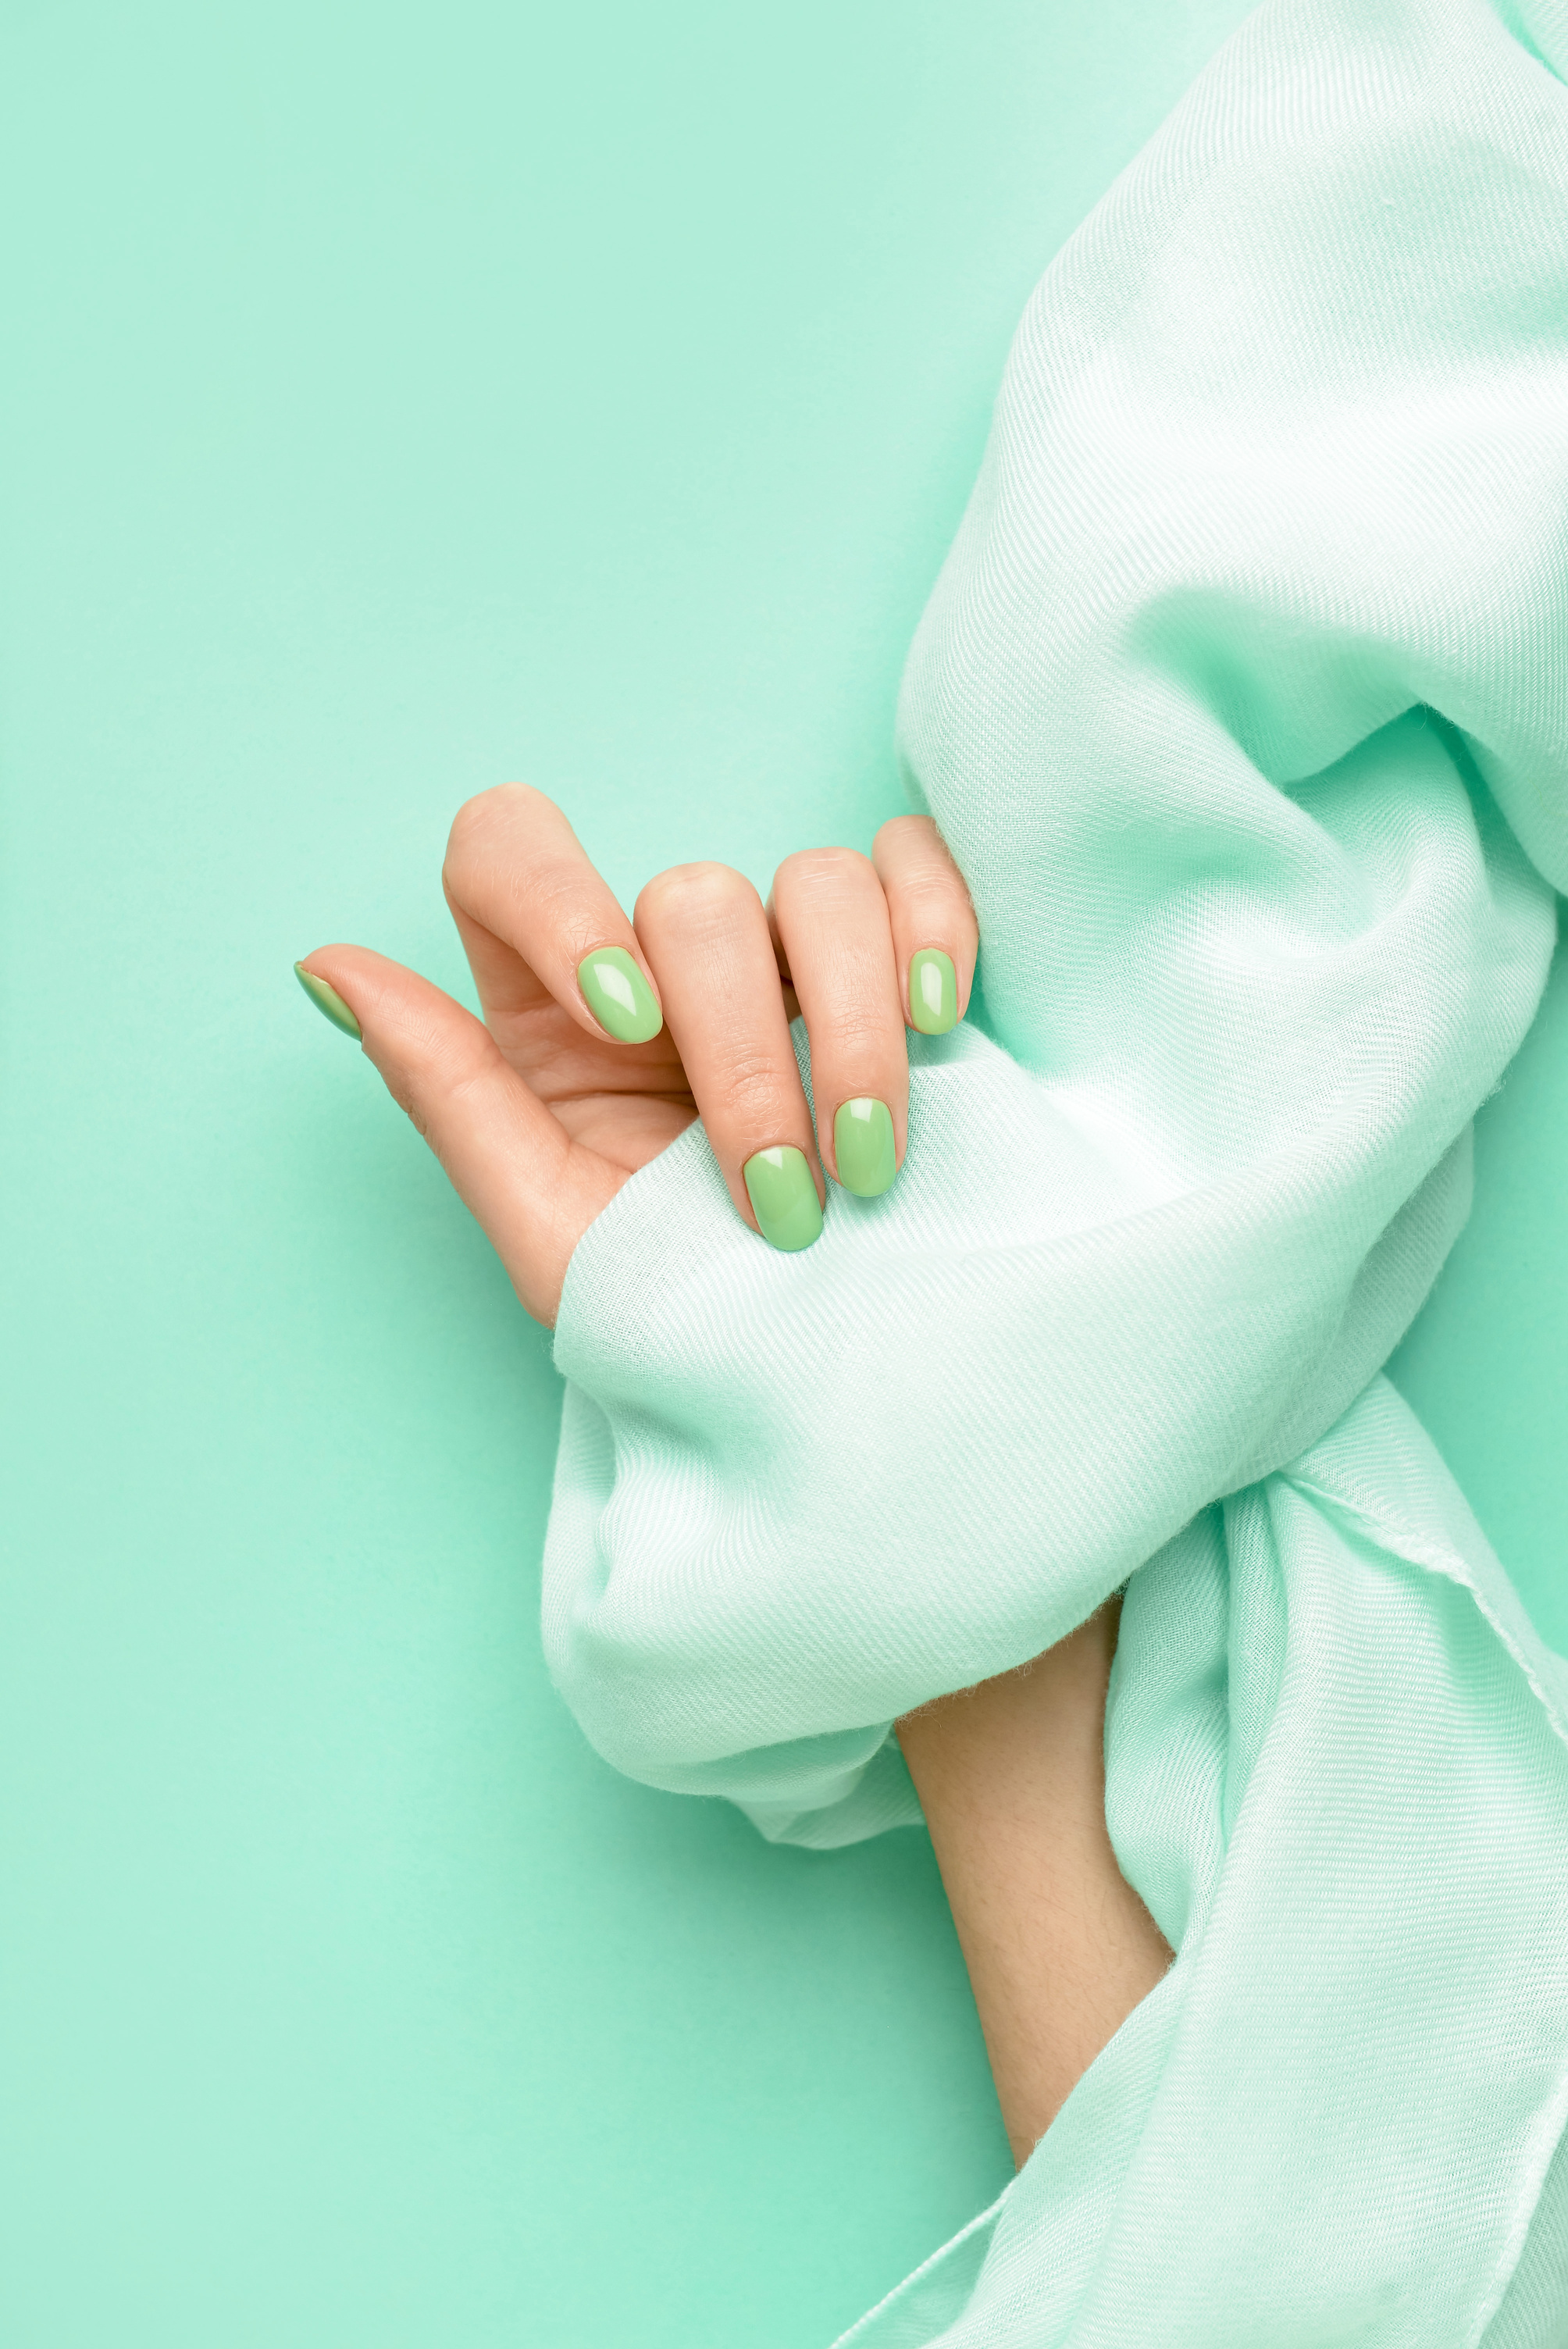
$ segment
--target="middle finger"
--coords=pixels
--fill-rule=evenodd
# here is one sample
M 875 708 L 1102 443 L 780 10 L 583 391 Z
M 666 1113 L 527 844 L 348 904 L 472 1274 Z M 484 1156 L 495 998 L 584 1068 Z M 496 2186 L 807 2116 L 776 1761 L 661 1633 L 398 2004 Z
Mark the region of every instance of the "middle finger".
M 814 1103 L 824 1158 L 836 1181 L 860 1196 L 873 1197 L 890 1187 L 904 1153 L 909 1081 L 903 1022 L 887 899 L 871 860 L 845 848 L 827 848 L 793 854 L 778 869 L 771 903 L 781 952 L 804 1015 L 810 1043 Z
M 645 885 L 634 910 L 635 931 L 658 982 L 665 1014 L 714 1152 L 739 1214 L 774 1247 L 791 1251 L 810 1246 L 820 1232 L 824 1195 L 809 1111 L 797 1069 L 768 921 L 756 890 L 744 876 L 718 864 L 675 867 Z

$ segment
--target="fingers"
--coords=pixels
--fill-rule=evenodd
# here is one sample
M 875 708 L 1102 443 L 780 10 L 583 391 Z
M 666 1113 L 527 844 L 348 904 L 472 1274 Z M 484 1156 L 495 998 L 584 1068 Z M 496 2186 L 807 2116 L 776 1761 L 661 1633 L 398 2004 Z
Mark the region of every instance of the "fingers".
M 608 887 L 593 867 L 564 815 L 545 795 L 524 785 L 511 783 L 485 792 L 465 803 L 453 823 L 443 873 L 444 887 L 469 957 L 487 1021 L 505 1048 L 515 1042 L 515 1029 L 552 999 L 594 1039 L 637 1045 L 657 1035 L 663 1021 L 657 989 L 632 926 Z
M 931 817 L 907 815 L 883 824 L 873 844 L 872 860 L 886 895 L 904 1015 L 911 1026 L 927 1035 L 945 1033 L 967 1010 L 978 947 L 978 931 L 967 889 Z
M 789 1251 L 809 1246 L 820 1233 L 825 1196 L 809 1112 L 793 1051 L 767 916 L 753 885 L 727 866 L 707 863 L 674 868 L 645 885 L 634 911 L 636 932 L 657 978 L 666 1018 L 709 1140 L 738 1213 L 773 1246 Z
M 871 860 L 847 849 L 830 848 L 794 854 L 779 867 L 770 901 L 780 951 L 805 1019 L 810 1043 L 814 1105 L 823 1160 L 835 1180 L 860 1196 L 875 1196 L 889 1187 L 903 1157 L 907 1114 L 907 1064 L 902 1002 L 887 898 Z
M 967 1009 L 979 941 L 965 884 L 929 818 L 900 818 L 882 828 L 871 861 L 842 849 L 799 854 L 779 869 L 770 920 L 748 881 L 717 864 L 677 867 L 647 885 L 629 923 L 559 810 L 541 793 L 515 784 L 471 799 L 454 822 L 443 879 L 485 1009 L 484 1025 L 418 976 L 363 948 L 325 947 L 298 968 L 325 1016 L 356 1033 L 500 1252 L 527 1309 L 551 1323 L 573 1247 L 626 1174 L 697 1108 L 738 1214 L 777 1248 L 804 1248 L 820 1233 L 826 1185 L 792 1048 L 781 969 L 808 1021 L 824 1158 L 839 1182 L 865 1197 L 887 1189 L 903 1156 L 908 1109 L 903 1021 L 931 1035 L 949 1030 Z M 663 1123 L 628 1156 L 587 1147 L 569 1110 L 589 1096 L 619 1102 L 624 1087 L 605 1066 L 631 1071 L 634 1092 L 650 1096 Z M 679 1085 L 679 1102 L 642 1051 L 594 1064 L 606 1042 L 646 1048 L 666 1024 L 659 1050 Z M 562 1013 L 594 1049 L 562 1045 Z M 538 1092 L 556 1100 L 563 1125 Z
M 578 1238 L 623 1178 L 602 1159 L 572 1143 L 562 1126 L 507 1064 L 492 1035 L 471 1014 L 419 976 L 366 948 L 335 945 L 319 949 L 296 968 L 314 1000 L 338 1027 L 345 1009 L 362 1031 L 363 1046 L 394 1096 L 435 1151 L 450 1180 L 494 1245 L 526 1309 L 545 1325 L 553 1323 L 568 1259 Z

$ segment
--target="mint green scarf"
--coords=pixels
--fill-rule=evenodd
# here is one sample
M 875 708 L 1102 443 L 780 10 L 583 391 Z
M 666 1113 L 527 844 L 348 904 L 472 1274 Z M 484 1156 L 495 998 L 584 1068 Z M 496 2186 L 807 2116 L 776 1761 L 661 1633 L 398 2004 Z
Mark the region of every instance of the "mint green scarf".
M 1427 1292 L 1469 1207 L 1470 1122 L 1529 1027 L 1553 947 L 1553 885 L 1568 881 L 1568 16 L 1562 0 L 1271 0 L 1233 39 L 1046 274 L 1017 334 L 979 485 L 912 650 L 899 730 L 913 798 L 935 814 L 971 885 L 983 934 L 984 1028 L 915 1047 L 907 1168 L 882 1201 L 835 1195 L 821 1243 L 781 1257 L 738 1226 L 698 1128 L 632 1181 L 577 1248 L 556 1339 L 569 1392 L 546 1564 L 544 1632 L 557 1681 L 600 1752 L 651 1784 L 738 1800 L 769 1835 L 826 1846 L 919 1817 L 888 1723 L 905 1709 L 1037 1654 L 1130 1577 L 1107 1721 L 1108 1814 L 1119 1860 L 1179 1954 L 1170 1973 L 1101 2054 L 1002 2201 L 855 2330 L 865 2349 L 937 2340 L 971 2349 L 1327 2349 L 1328 2344 L 1542 2349 L 1567 2337 L 1568 2014 L 1568 1670 L 1544 1649 L 1431 1447 L 1377 1371 Z

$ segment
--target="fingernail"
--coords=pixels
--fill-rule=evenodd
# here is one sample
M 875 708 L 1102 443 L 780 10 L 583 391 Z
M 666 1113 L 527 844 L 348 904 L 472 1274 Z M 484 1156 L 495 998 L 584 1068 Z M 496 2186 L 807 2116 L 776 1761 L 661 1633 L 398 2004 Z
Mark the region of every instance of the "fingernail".
M 797 1147 L 785 1145 L 768 1148 L 754 1154 L 743 1166 L 744 1180 L 762 1236 L 776 1249 L 790 1252 L 808 1248 L 820 1235 L 823 1218 L 813 1177 L 806 1158 Z
M 956 1024 L 958 1014 L 956 981 L 954 963 L 944 951 L 924 948 L 912 957 L 909 977 L 911 1015 L 913 1026 L 922 1034 L 937 1035 L 948 1032 Z
M 578 984 L 589 1009 L 602 1028 L 615 1040 L 630 1043 L 647 1041 L 658 1034 L 664 1023 L 661 1009 L 639 966 L 625 949 L 612 947 L 593 951 L 580 963 L 577 973 Z
M 838 1178 L 842 1186 L 860 1197 L 875 1197 L 890 1188 L 897 1170 L 894 1128 L 888 1106 L 878 1099 L 864 1097 L 844 1102 L 835 1113 L 833 1132 Z
M 300 962 L 294 966 L 297 977 L 306 994 L 326 1019 L 337 1028 L 356 1040 L 362 1040 L 363 1032 L 359 1022 L 346 1002 L 328 983 L 306 969 Z

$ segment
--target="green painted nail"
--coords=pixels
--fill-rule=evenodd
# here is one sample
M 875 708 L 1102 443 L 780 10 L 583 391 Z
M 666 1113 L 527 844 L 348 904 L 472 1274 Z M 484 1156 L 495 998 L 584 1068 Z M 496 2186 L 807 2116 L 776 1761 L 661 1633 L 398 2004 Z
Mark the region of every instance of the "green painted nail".
M 874 1098 L 861 1097 L 842 1102 L 835 1115 L 833 1131 L 838 1178 L 842 1186 L 861 1197 L 874 1197 L 888 1190 L 897 1171 L 894 1130 L 888 1105 Z
M 923 948 L 912 957 L 909 977 L 910 1003 L 913 1024 L 920 1033 L 937 1036 L 954 1029 L 958 1018 L 956 980 L 954 964 L 945 952 Z
M 297 978 L 307 995 L 327 1019 L 337 1028 L 356 1040 L 362 1040 L 363 1031 L 356 1016 L 334 988 L 325 981 L 309 971 L 299 962 L 294 966 Z
M 662 1012 L 639 966 L 625 949 L 612 947 L 592 952 L 578 965 L 578 985 L 593 1015 L 606 1033 L 616 1040 L 628 1043 L 645 1042 L 658 1035 L 663 1025 Z
M 811 1171 L 801 1151 L 785 1144 L 760 1150 L 746 1162 L 742 1174 L 762 1236 L 776 1249 L 790 1252 L 808 1248 L 820 1235 L 823 1218 Z

